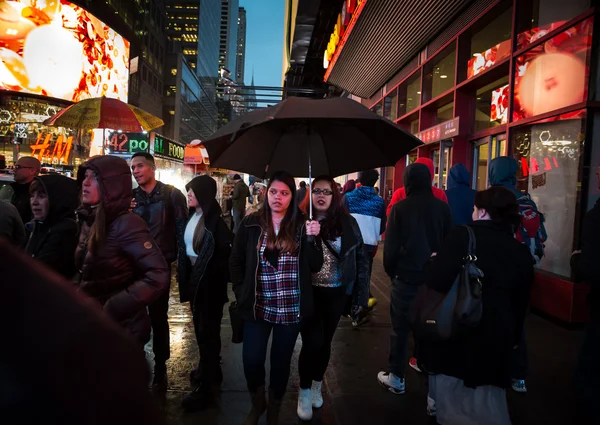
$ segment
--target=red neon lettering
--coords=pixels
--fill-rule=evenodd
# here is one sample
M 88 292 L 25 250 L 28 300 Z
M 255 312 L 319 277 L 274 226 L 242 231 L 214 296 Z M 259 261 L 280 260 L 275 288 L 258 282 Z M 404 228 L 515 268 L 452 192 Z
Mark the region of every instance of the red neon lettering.
M 531 158 L 530 160 L 531 166 L 531 172 L 535 174 L 535 173 L 539 172 L 540 168 L 538 162 L 535 158 Z
M 544 158 L 544 160 L 545 166 L 544 171 L 548 171 L 552 169 L 549 158 Z
M 521 158 L 522 171 L 523 177 L 527 177 L 529 173 L 529 167 L 527 161 L 528 160 L 524 157 Z

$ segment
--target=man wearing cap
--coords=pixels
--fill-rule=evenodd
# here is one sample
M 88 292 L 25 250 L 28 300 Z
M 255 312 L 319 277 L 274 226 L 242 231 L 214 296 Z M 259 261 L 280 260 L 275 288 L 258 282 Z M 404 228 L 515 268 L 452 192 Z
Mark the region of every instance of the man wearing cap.
M 232 195 L 232 211 L 234 226 L 233 232 L 237 234 L 238 229 L 241 222 L 245 215 L 246 207 L 246 198 L 248 198 L 250 194 L 249 189 L 245 182 L 241 178 L 240 174 L 235 174 L 233 178 L 234 183 L 235 183 Z

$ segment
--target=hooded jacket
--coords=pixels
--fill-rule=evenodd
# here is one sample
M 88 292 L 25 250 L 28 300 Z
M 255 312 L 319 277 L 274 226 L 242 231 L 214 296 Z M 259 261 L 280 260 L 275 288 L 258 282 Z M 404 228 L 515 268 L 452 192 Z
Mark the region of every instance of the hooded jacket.
M 386 211 L 387 216 L 389 217 L 392 207 L 398 202 L 406 198 L 406 192 L 405 187 L 401 187 L 395 191 L 389 204 Z M 434 176 L 434 165 L 431 159 L 422 157 L 417 159 L 415 163 L 426 165 L 429 170 L 431 178 L 430 179 L 430 187 Z M 433 194 L 436 198 L 441 200 L 447 203 L 448 199 L 444 190 L 437 188 L 432 186 L 432 190 Z
M 422 283 L 425 278 L 425 268 L 432 254 L 439 250 L 445 237 L 449 233 L 452 226 L 450 208 L 446 203 L 434 197 L 432 191 L 430 173 L 425 165 L 416 163 L 408 166 L 403 175 L 404 185 L 407 195 L 405 199 L 394 205 L 389 216 L 384 248 L 384 267 L 387 274 L 392 278 L 397 278 L 403 281 L 418 284 Z
M 360 228 L 363 240 L 365 245 L 377 246 L 380 239 L 380 235 L 385 231 L 386 226 L 385 203 L 383 199 L 375 193 L 374 188 L 370 186 L 363 185 L 348 193 L 344 196 L 343 201 L 351 215 L 355 218 Z
M 158 246 L 153 239 L 144 220 L 129 211 L 132 197 L 132 184 L 130 168 L 123 159 L 111 156 L 96 156 L 91 158 L 80 167 L 78 173 L 78 182 L 81 184 L 88 169 L 96 173 L 106 218 L 106 229 L 105 242 L 93 253 L 88 251 L 88 242 L 95 217 L 95 209 L 85 205 L 79 210 L 81 230 L 78 246 L 76 250 L 76 266 L 79 270 L 78 286 L 84 292 L 102 304 L 105 312 L 124 327 L 139 341 L 144 343 L 150 338 L 150 323 L 146 307 L 152 303 L 168 290 L 170 273 L 166 262 Z
M 47 217 L 42 221 L 33 220 L 25 225 L 30 234 L 25 251 L 31 256 L 68 279 L 74 277 L 75 269 L 74 256 L 78 241 L 79 230 L 75 218 L 75 211 L 78 205 L 78 196 L 76 180 L 57 174 L 39 176 L 35 179 L 42 184 L 48 198 L 49 207 Z
M 193 309 L 204 309 L 211 303 L 227 303 L 228 264 L 233 237 L 232 233 L 222 218 L 222 211 L 216 199 L 217 187 L 215 180 L 208 176 L 197 176 L 185 186 L 187 190 L 192 189 L 201 208 L 204 218 L 205 231 L 201 241 L 198 232 L 194 232 L 194 248 L 197 258 L 193 266 L 190 259 L 186 254 L 186 247 L 184 246 L 178 261 L 178 279 L 181 302 L 191 301 Z
M 506 156 L 501 156 L 494 159 L 490 162 L 488 173 L 488 183 L 490 187 L 499 186 L 504 187 L 512 191 L 518 199 L 523 196 L 523 193 L 516 188 L 516 175 L 518 168 L 518 163 L 514 158 Z
M 476 191 L 471 188 L 471 180 L 469 172 L 463 164 L 455 164 L 450 170 L 448 178 L 448 189 L 445 191 L 452 214 L 453 223 L 455 226 L 466 225 L 472 223 L 472 216 Z
M 23 246 L 26 240 L 25 229 L 23 223 L 16 207 L 7 201 L 0 200 L 0 238 L 6 238 L 12 245 L 19 247 Z

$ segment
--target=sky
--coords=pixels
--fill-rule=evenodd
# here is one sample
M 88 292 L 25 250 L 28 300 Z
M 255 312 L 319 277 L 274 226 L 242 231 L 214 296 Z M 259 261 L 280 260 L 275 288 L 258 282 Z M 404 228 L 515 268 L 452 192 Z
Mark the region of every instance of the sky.
M 255 86 L 268 86 L 281 87 L 282 79 L 282 72 L 284 25 L 285 0 L 239 0 L 239 6 L 245 8 L 247 13 L 247 28 L 245 74 L 245 83 L 250 85 L 254 69 Z

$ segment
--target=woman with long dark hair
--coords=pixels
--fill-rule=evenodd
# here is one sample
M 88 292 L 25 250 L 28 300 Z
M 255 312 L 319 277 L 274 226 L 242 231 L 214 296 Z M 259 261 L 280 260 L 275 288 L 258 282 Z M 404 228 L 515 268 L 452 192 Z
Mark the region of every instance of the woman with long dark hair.
M 321 269 L 323 257 L 316 240 L 311 241 L 306 237 L 319 235 L 320 227 L 318 221 L 307 221 L 297 207 L 295 183 L 293 178 L 288 172 L 276 172 L 270 179 L 263 208 L 258 212 L 244 218 L 235 237 L 230 262 L 230 273 L 237 304 L 237 314 L 244 319 L 243 365 L 248 388 L 252 396 L 252 408 L 245 420 L 243 425 L 256 425 L 267 407 L 267 424 L 274 425 L 278 423 L 280 407 L 288 382 L 292 355 L 300 328 L 300 321 L 312 315 L 313 305 L 311 274 Z M 271 368 L 268 407 L 265 395 L 265 365 L 267 346 L 271 332 L 273 336 L 271 348 Z
M 313 181 L 311 194 L 315 214 L 314 218 L 322 224 L 319 240 L 323 254 L 323 266 L 320 271 L 312 274 L 314 309 L 312 316 L 303 321 L 301 326 L 302 346 L 299 361 L 300 388 L 297 411 L 299 418 L 303 420 L 311 420 L 314 408 L 320 408 L 323 404 L 321 388 L 323 379 L 330 357 L 332 339 L 349 296 L 353 296 L 354 312 L 359 308 L 366 309 L 368 304 L 369 279 L 368 275 L 369 261 L 364 250 L 362 236 L 356 220 L 346 211 L 341 202 L 341 195 L 334 180 L 328 176 L 320 176 Z M 308 196 L 300 208 L 307 213 L 310 200 Z
M 423 362 L 430 375 L 428 411 L 431 415 L 437 413 L 439 423 L 451 425 L 477 424 L 510 425 L 505 390 L 511 382 L 511 352 L 520 340 L 534 274 L 534 263 L 529 249 L 514 238 L 514 227 L 520 224 L 519 208 L 514 193 L 502 187 L 493 187 L 476 194 L 472 228 L 476 245 L 475 254 L 477 267 L 483 272 L 482 285 L 482 319 L 477 327 L 465 329 L 456 339 L 446 342 L 426 346 Z M 456 228 L 449 234 L 431 266 L 426 284 L 440 293 L 447 293 L 461 269 L 468 249 L 468 231 L 462 226 Z
M 144 220 L 130 211 L 132 195 L 132 178 L 130 168 L 125 160 L 112 156 L 94 156 L 78 168 L 78 182 L 82 189 L 82 205 L 78 211 L 81 229 L 79 241 L 75 254 L 75 263 L 79 273 L 76 283 L 82 291 L 99 302 L 106 314 L 124 327 L 142 346 L 150 339 L 150 322 L 146 307 L 160 297 L 169 287 L 169 270 L 161 251 L 153 239 Z

